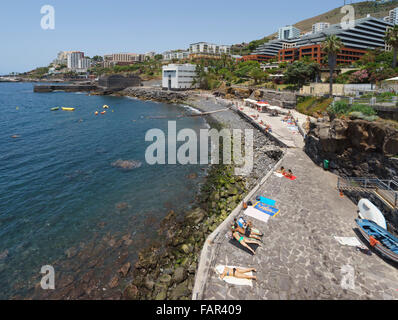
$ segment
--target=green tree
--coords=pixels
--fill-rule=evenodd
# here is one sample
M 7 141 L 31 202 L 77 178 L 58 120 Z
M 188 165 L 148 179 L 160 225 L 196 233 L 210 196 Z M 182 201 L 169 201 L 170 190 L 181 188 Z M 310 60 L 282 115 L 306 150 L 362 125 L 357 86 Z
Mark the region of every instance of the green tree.
M 261 68 L 253 68 L 249 73 L 250 77 L 255 81 L 255 84 L 259 84 L 257 83 L 264 81 L 266 79 L 267 75 Z
M 91 59 L 95 62 L 102 62 L 103 61 L 103 57 L 98 55 L 96 55 Z
M 328 63 L 330 71 L 330 75 L 329 86 L 330 84 L 329 92 L 329 96 L 332 97 L 333 95 L 333 76 L 334 72 L 337 62 L 337 57 L 338 53 L 342 50 L 343 44 L 341 40 L 335 35 L 330 35 L 326 37 L 326 39 L 322 44 L 322 49 L 327 55 L 328 59 Z
M 386 43 L 392 47 L 393 49 L 393 62 L 392 67 L 395 69 L 397 65 L 398 42 L 398 25 L 396 25 L 392 28 L 387 30 L 386 34 L 384 40 L 385 38 Z
M 318 63 L 314 62 L 308 63 L 301 61 L 296 61 L 289 65 L 284 75 L 285 82 L 298 85 L 300 87 L 309 82 L 314 80 L 320 72 L 320 67 Z

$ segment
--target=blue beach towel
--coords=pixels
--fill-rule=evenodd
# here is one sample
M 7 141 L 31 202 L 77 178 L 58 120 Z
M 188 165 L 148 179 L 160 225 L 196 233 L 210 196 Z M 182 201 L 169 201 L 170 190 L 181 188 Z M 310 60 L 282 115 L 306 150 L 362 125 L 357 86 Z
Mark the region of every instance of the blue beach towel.
M 272 200 L 261 196 L 256 199 L 256 200 L 261 202 L 262 203 L 273 207 L 274 205 L 275 207 L 276 201 L 274 200 Z
M 258 210 L 271 216 L 272 217 L 274 217 L 280 213 L 280 210 L 272 206 L 265 204 L 261 202 L 257 202 L 254 206 L 254 208 Z

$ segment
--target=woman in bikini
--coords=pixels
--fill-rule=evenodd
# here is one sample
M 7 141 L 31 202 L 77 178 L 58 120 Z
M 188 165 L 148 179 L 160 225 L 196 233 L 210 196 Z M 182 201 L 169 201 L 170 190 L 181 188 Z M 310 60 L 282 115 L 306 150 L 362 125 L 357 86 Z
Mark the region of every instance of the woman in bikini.
M 256 269 L 252 268 L 243 269 L 241 268 L 232 268 L 224 267 L 224 270 L 220 277 L 222 279 L 227 276 L 227 277 L 231 276 L 236 278 L 253 280 L 257 280 L 255 276 L 246 275 L 245 273 L 252 272 L 257 272 Z
M 261 240 L 261 239 L 258 235 L 251 231 L 253 230 L 247 225 L 245 226 L 247 227 L 241 227 L 238 223 L 236 219 L 234 219 L 234 225 L 231 227 L 235 230 L 241 234 L 244 234 L 246 237 L 258 240 L 262 241 Z
M 262 244 L 257 241 L 246 237 L 241 235 L 240 233 L 231 228 L 233 238 L 235 238 L 240 244 L 246 248 L 255 255 L 255 251 L 247 244 L 257 244 L 255 245 L 262 246 L 260 245 Z

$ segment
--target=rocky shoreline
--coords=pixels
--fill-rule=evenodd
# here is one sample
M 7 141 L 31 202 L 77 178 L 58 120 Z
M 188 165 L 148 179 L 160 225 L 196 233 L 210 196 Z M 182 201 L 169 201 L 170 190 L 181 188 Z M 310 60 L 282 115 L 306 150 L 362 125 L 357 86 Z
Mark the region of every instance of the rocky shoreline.
M 247 193 L 274 165 L 282 155 L 282 151 L 262 133 L 253 127 L 231 110 L 220 114 L 205 117 L 212 128 L 249 129 L 254 129 L 255 144 L 254 148 L 255 164 L 252 174 L 248 177 L 233 176 L 233 166 L 219 165 L 211 166 L 205 183 L 202 187 L 195 206 L 181 219 L 171 210 L 166 218 L 165 218 L 159 231 L 162 241 L 147 248 L 140 252 L 138 260 L 132 271 L 133 281 L 124 289 L 123 298 L 133 300 L 190 300 L 194 284 L 199 256 L 205 240 L 228 216 L 241 201 Z M 207 99 L 195 97 L 185 92 L 170 92 L 158 90 L 145 90 L 145 88 L 128 88 L 122 93 L 125 95 L 165 102 L 183 103 L 207 112 L 219 109 L 222 105 Z
M 147 100 L 166 103 L 182 103 L 192 95 L 192 92 L 184 91 L 165 91 L 160 88 L 152 87 L 130 87 L 121 91 L 112 93 L 115 96 L 122 96 L 133 97 L 142 100 Z

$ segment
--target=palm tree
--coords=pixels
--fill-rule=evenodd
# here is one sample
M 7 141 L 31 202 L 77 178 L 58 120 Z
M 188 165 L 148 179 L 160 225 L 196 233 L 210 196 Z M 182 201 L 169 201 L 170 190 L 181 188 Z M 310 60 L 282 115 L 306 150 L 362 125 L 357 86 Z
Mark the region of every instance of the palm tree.
M 339 37 L 335 35 L 330 35 L 326 37 L 326 39 L 322 44 L 322 49 L 328 56 L 328 63 L 330 71 L 330 85 L 329 94 L 331 98 L 333 95 L 333 78 L 334 70 L 336 66 L 337 62 L 337 55 L 341 50 L 343 46 L 343 44 Z
M 390 45 L 393 49 L 393 68 L 396 68 L 397 64 L 398 41 L 398 25 L 396 25 L 392 28 L 388 29 L 385 35 L 384 39 L 388 45 Z

